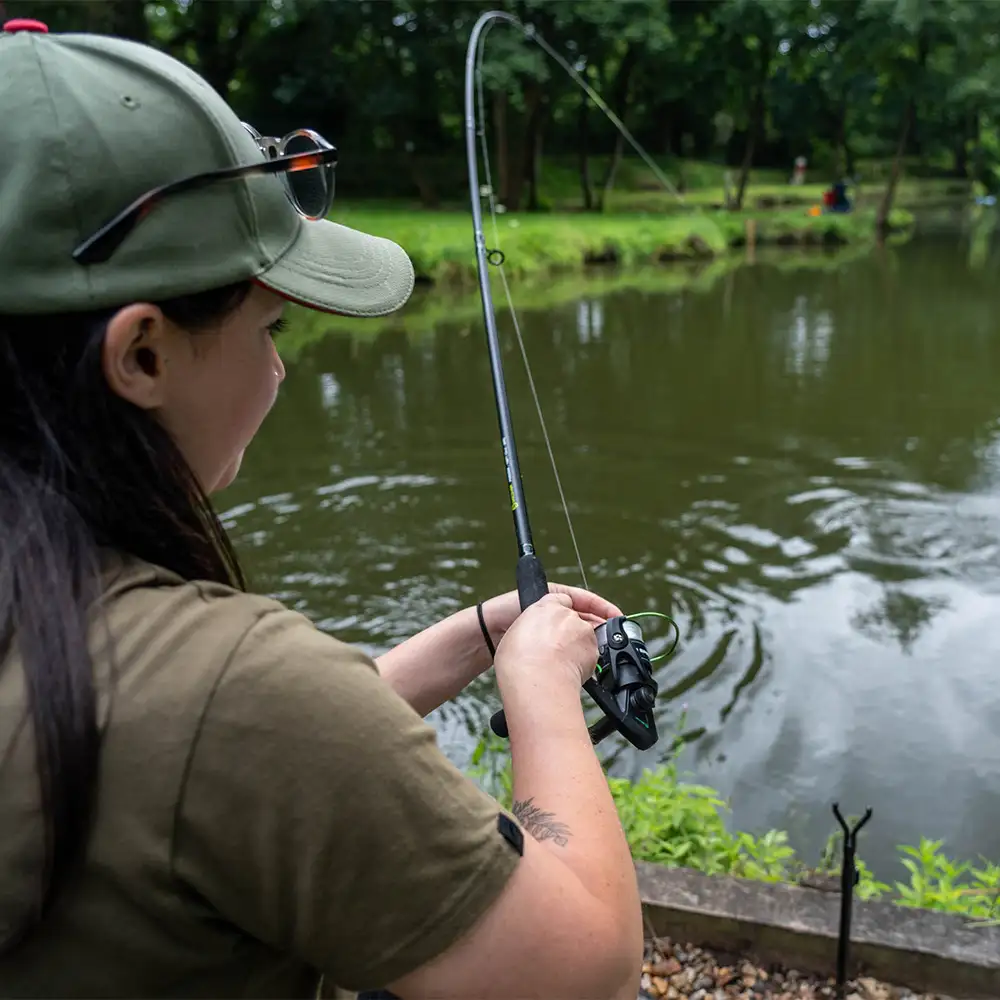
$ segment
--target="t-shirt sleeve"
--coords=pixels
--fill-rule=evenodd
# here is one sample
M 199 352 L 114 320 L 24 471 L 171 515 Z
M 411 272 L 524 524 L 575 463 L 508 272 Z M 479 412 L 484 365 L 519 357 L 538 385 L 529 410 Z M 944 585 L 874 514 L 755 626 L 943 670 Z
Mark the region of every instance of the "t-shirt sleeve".
M 520 855 L 499 830 L 500 806 L 457 769 L 439 749 L 433 729 L 388 686 L 366 654 L 319 631 L 306 617 L 285 608 L 265 614 L 246 634 L 213 690 L 192 748 L 175 824 L 173 872 L 233 923 L 274 948 L 298 956 L 345 989 L 358 990 L 379 987 L 423 965 L 459 939 L 493 903 L 513 872 Z

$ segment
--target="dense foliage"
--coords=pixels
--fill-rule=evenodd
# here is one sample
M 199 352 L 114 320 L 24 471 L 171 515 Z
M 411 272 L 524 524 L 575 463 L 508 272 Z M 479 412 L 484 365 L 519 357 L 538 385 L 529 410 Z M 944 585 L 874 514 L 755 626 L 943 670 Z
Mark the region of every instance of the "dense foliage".
M 1000 150 L 1000 4 L 939 0 L 401 0 L 42 0 L 0 0 L 0 14 L 41 17 L 54 29 L 108 31 L 154 43 L 194 66 L 256 127 L 276 134 L 306 124 L 326 134 L 342 151 L 341 184 L 356 195 L 420 196 L 426 205 L 448 202 L 464 186 L 462 83 L 465 49 L 473 21 L 485 9 L 504 8 L 517 14 L 562 52 L 623 117 L 642 145 L 667 166 L 691 159 L 732 166 L 732 207 L 740 207 L 750 167 L 777 167 L 790 176 L 795 156 L 806 156 L 816 179 L 848 174 L 893 180 L 901 163 L 912 174 L 948 174 L 995 187 Z M 500 196 L 510 209 L 544 207 L 539 174 L 556 161 L 572 166 L 575 191 L 583 207 L 599 208 L 619 169 L 620 137 L 559 66 L 506 25 L 489 34 L 484 73 L 491 110 L 490 132 Z M 689 182 L 679 166 L 675 172 L 682 186 Z

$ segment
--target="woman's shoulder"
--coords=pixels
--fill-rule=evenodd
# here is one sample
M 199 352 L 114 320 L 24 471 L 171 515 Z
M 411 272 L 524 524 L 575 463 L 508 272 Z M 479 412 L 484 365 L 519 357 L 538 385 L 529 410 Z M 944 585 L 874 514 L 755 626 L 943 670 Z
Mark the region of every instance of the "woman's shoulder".
M 101 550 L 100 606 L 106 610 L 125 604 L 150 607 L 184 605 L 201 606 L 204 611 L 213 615 L 250 618 L 285 607 L 275 599 L 210 580 L 186 579 L 169 569 L 145 560 L 116 551 Z
M 273 598 L 210 581 L 185 579 L 161 566 L 113 553 L 103 560 L 102 591 L 92 633 L 95 663 L 113 664 L 119 681 L 127 677 L 137 686 L 159 690 L 173 700 L 185 692 L 199 700 L 219 685 L 230 686 L 251 677 L 254 694 L 247 702 L 259 708 L 262 694 L 269 688 L 287 698 L 296 683 L 308 691 L 332 682 L 327 668 L 334 666 L 342 683 L 357 683 L 358 672 L 378 675 L 374 662 L 367 653 L 318 629 L 308 617 Z
M 102 574 L 98 612 L 109 627 L 105 631 L 120 642 L 127 642 L 126 636 L 143 636 L 145 641 L 172 633 L 185 641 L 214 647 L 217 652 L 227 645 L 235 647 L 243 643 L 247 634 L 264 619 L 279 617 L 285 627 L 311 634 L 317 631 L 309 619 L 273 598 L 210 580 L 184 578 L 164 567 L 117 552 L 103 552 L 102 557 Z

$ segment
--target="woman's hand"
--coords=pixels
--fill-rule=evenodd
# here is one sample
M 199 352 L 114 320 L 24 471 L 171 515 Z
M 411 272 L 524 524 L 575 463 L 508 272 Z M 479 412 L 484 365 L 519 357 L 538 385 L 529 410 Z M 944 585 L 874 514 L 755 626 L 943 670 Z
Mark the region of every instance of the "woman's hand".
M 467 607 L 430 627 L 381 655 L 377 661 L 380 674 L 417 712 L 424 716 L 455 696 L 491 666 L 491 657 L 482 636 L 474 607 Z M 564 610 L 568 616 L 574 615 L 591 629 L 609 618 L 622 613 L 616 606 L 595 594 L 579 588 L 551 583 L 549 592 L 561 595 L 570 603 Z M 484 601 L 484 616 L 495 647 L 499 647 L 500 641 L 521 613 L 517 591 L 512 591 Z
M 618 607 L 593 592 L 581 588 L 555 583 L 549 583 L 549 592 L 568 596 L 571 600 L 573 609 L 581 619 L 595 627 L 608 619 L 623 613 Z M 483 610 L 488 629 L 496 646 L 521 612 L 518 594 L 515 590 L 491 598 L 483 603 Z
M 542 598 L 519 614 L 497 648 L 495 666 L 498 676 L 512 681 L 511 671 L 529 675 L 540 670 L 550 672 L 561 667 L 574 690 L 585 682 L 594 672 L 599 657 L 594 627 L 587 616 L 578 612 L 570 595 L 556 591 Z

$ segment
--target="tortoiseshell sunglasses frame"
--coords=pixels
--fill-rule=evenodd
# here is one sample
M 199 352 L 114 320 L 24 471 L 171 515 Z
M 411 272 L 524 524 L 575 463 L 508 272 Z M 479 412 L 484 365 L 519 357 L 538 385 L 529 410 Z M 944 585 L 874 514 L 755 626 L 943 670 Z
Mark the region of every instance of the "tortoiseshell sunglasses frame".
M 200 173 L 153 189 L 141 196 L 76 248 L 71 256 L 80 265 L 89 265 L 106 262 L 140 221 L 162 200 L 169 195 L 197 189 L 216 182 L 254 176 L 291 173 L 326 166 L 335 168 L 338 162 L 338 150 L 316 133 L 305 129 L 291 133 L 282 140 L 261 136 L 252 127 L 242 123 L 247 131 L 258 143 L 265 158 L 261 162 Z M 305 134 L 321 147 L 315 152 L 271 156 L 271 150 L 282 151 L 290 139 Z M 292 194 L 290 185 L 286 184 L 286 191 L 299 213 L 310 219 L 324 217 L 307 215 Z M 332 205 L 333 191 L 331 183 L 326 210 Z

